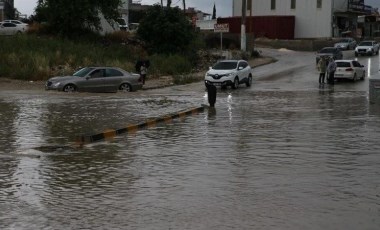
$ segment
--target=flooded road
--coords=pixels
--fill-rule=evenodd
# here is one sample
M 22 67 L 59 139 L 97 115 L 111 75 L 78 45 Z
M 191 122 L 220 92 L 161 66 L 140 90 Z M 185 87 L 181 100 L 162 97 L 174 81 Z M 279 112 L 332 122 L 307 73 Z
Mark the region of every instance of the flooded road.
M 379 143 L 380 123 L 380 105 L 368 103 L 368 79 L 356 82 L 339 82 L 333 86 L 319 86 L 314 54 L 264 49 L 264 54 L 275 56 L 280 62 L 254 69 L 255 81 L 251 88 L 242 87 L 237 90 L 218 90 L 216 109 L 138 131 L 132 134 L 120 135 L 111 141 L 96 142 L 77 149 L 72 145 L 76 135 L 101 132 L 106 129 L 119 127 L 197 106 L 207 102 L 203 83 L 130 93 L 105 94 L 65 93 L 25 90 L 0 92 L 0 193 L 0 229 L 293 229 L 377 229 L 380 225 L 380 147 Z M 378 57 L 360 57 L 359 61 L 367 67 L 367 77 L 376 76 L 380 68 Z

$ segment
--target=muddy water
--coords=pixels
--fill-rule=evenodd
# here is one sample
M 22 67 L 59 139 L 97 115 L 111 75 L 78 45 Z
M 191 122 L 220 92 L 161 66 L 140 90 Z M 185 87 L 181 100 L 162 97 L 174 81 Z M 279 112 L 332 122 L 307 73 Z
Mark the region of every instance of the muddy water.
M 133 134 L 117 136 L 114 140 L 89 144 L 80 149 L 65 148 L 40 151 L 38 146 L 67 146 L 75 135 L 82 133 L 91 133 L 196 106 L 206 102 L 202 90 L 188 92 L 174 89 L 150 94 L 143 92 L 131 94 L 66 94 L 39 92 L 0 93 L 0 146 L 0 229 L 377 229 L 380 224 L 380 147 L 379 143 L 380 123 L 380 107 L 368 103 L 368 92 L 360 88 L 369 82 L 345 83 L 320 88 L 309 83 L 302 88 L 286 85 L 280 80 L 274 82 L 263 80 L 255 83 L 254 87 L 235 90 L 219 91 L 216 109 L 140 131 Z

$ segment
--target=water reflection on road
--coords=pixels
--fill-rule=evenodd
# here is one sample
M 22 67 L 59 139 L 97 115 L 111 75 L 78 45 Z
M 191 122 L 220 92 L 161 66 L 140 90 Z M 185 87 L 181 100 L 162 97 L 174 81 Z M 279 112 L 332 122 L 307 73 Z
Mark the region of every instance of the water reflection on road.
M 353 84 L 348 82 L 321 88 L 310 80 L 303 87 L 285 82 L 292 78 L 291 74 L 285 79 L 256 81 L 254 87 L 235 90 L 218 91 L 216 109 L 169 123 L 158 124 L 155 128 L 141 130 L 133 134 L 118 136 L 112 141 L 94 143 L 79 149 L 41 152 L 32 148 L 44 145 L 66 145 L 71 138 L 79 133 L 93 132 L 140 121 L 144 119 L 200 105 L 205 102 L 204 90 L 186 90 L 182 87 L 129 94 L 68 94 L 31 92 L 8 96 L 0 93 L 1 134 L 0 167 L 0 228 L 5 229 L 69 229 L 73 228 L 96 229 L 353 229 L 377 229 L 380 224 L 380 187 L 380 163 L 378 139 L 380 130 L 380 106 L 368 104 L 368 91 L 361 90 L 368 81 Z M 304 70 L 293 74 L 305 83 L 310 76 Z

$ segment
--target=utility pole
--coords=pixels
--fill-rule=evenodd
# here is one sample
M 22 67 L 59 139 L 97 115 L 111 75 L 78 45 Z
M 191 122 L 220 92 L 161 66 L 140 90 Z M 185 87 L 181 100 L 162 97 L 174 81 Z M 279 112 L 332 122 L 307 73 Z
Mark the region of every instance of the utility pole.
M 252 33 L 252 51 L 256 50 L 255 49 L 255 35 L 254 31 L 252 27 L 254 26 L 252 25 L 254 21 L 252 18 L 252 11 L 253 9 L 252 4 L 252 0 L 247 0 L 249 1 L 247 5 L 249 9 L 250 13 L 250 33 Z
M 243 1 L 242 6 L 242 12 L 241 29 L 241 51 L 246 51 L 246 26 L 245 28 L 246 20 L 246 0 L 241 0 Z
M 186 2 L 187 1 L 183 0 L 183 10 L 186 15 Z

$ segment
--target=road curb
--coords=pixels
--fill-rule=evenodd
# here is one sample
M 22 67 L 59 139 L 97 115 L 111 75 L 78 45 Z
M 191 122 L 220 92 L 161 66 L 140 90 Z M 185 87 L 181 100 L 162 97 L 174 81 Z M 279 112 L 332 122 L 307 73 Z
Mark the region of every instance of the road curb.
M 152 118 L 148 119 L 143 122 L 136 124 L 132 124 L 122 128 L 118 129 L 107 129 L 100 133 L 94 134 L 77 136 L 75 140 L 76 145 L 79 146 L 103 140 L 107 140 L 112 139 L 118 135 L 126 133 L 134 133 L 139 130 L 146 128 L 154 127 L 159 123 L 164 123 L 162 122 L 169 123 L 173 120 L 179 118 L 184 118 L 191 115 L 195 115 L 199 113 L 204 111 L 207 106 L 205 105 L 200 106 L 202 107 L 198 107 L 166 115 L 156 118 Z

